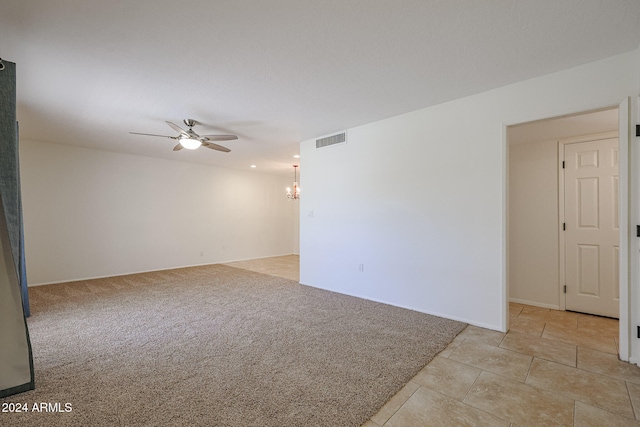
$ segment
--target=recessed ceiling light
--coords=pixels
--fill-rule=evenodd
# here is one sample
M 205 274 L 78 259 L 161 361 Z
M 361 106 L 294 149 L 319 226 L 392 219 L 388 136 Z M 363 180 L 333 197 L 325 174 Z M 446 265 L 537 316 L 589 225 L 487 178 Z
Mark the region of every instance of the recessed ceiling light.
M 300 158 L 300 155 L 297 154 L 292 157 L 296 158 Z
M 256 165 L 250 165 L 251 168 L 256 168 Z

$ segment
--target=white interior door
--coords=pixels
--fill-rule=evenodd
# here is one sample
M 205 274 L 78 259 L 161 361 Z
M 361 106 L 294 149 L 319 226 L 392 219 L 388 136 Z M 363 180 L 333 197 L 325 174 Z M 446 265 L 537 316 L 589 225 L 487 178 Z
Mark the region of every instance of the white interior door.
M 611 138 L 595 141 L 566 144 L 564 150 L 565 166 L 564 171 L 565 193 L 565 255 L 566 309 L 569 310 L 619 318 L 619 217 L 618 213 L 619 161 L 618 138 Z

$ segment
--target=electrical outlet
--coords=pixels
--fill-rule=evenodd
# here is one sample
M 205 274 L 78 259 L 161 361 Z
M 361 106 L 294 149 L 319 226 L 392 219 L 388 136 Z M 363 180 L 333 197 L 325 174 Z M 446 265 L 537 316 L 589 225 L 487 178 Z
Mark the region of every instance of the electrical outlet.
M 204 256 L 204 252 L 201 251 L 200 254 L 201 258 L 202 257 Z
M 364 264 L 362 263 L 360 263 L 358 268 L 360 272 L 363 272 L 364 270 Z
M 314 217 L 314 213 L 313 210 L 309 210 L 311 211 L 308 211 L 308 217 L 312 218 Z

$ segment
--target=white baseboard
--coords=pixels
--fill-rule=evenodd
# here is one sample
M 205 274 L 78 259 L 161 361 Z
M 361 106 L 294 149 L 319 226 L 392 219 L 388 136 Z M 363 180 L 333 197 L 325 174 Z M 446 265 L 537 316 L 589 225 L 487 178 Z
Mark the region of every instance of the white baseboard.
M 101 276 L 97 276 L 76 278 L 68 278 L 70 279 L 56 281 L 39 283 L 28 283 L 28 287 L 32 287 L 56 284 L 73 282 L 107 278 L 125 276 L 135 274 L 158 272 L 184 268 L 218 264 L 225 264 L 233 262 L 244 261 L 259 259 L 263 259 L 283 256 L 296 255 L 298 254 L 287 253 L 289 254 L 285 254 L 271 255 L 259 257 L 228 260 L 186 265 L 157 269 L 119 273 Z M 28 276 L 28 270 L 27 272 L 27 278 Z
M 548 304 L 532 301 L 525 300 L 514 298 L 509 298 L 510 303 L 511 302 L 518 303 L 526 305 L 534 306 L 544 308 L 552 309 L 556 310 L 560 310 L 562 309 L 558 305 Z

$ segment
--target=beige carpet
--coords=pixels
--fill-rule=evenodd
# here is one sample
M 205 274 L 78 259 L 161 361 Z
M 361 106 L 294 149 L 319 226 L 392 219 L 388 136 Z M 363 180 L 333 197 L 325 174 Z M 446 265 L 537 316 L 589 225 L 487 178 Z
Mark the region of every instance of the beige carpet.
M 0 400 L 27 403 L 28 413 L 0 413 L 0 425 L 168 426 L 181 425 L 223 426 L 358 426 L 372 415 L 466 326 L 461 323 L 300 285 L 294 281 L 222 265 L 207 266 L 31 288 L 32 316 L 29 321 L 36 373 L 36 390 Z M 71 412 L 32 412 L 41 403 L 52 410 L 70 408 Z

